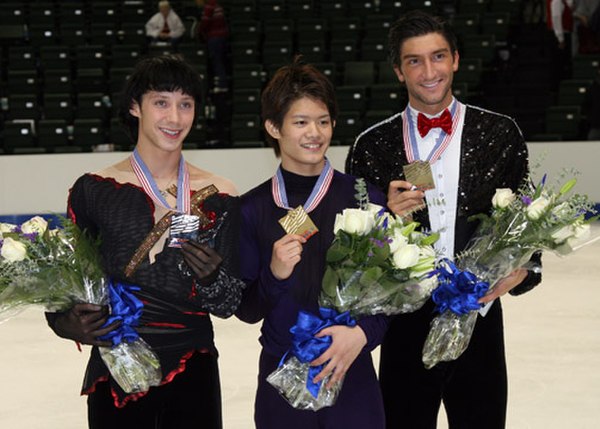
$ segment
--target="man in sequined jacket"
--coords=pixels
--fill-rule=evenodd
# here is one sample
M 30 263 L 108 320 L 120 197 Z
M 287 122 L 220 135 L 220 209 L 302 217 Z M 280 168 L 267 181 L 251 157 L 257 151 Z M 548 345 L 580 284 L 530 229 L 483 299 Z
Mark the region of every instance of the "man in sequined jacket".
M 360 134 L 350 150 L 346 163 L 346 172 L 364 178 L 388 193 L 388 207 L 398 215 L 413 217 L 425 227 L 441 233 L 435 249 L 443 256 L 451 258 L 464 249 L 477 224 L 466 220 L 471 215 L 489 212 L 496 188 L 518 189 L 528 173 L 527 148 L 519 128 L 511 118 L 459 102 L 451 93 L 453 74 L 458 70 L 459 60 L 455 37 L 445 23 L 423 12 L 411 12 L 400 19 L 389 32 L 390 58 L 398 79 L 408 89 L 409 103 L 406 109 L 369 128 Z M 507 393 L 507 381 L 501 304 L 498 297 L 508 292 L 514 295 L 525 292 L 541 281 L 541 275 L 519 268 L 497 283 L 493 291 L 482 299 L 481 303 L 491 303 L 487 315 L 479 316 L 469 348 L 456 361 L 440 363 L 426 370 L 421 359 L 422 349 L 434 313 L 431 299 L 419 312 L 394 317 L 381 349 L 380 376 L 388 428 L 435 429 L 440 404 L 443 400 L 450 429 L 505 428 Z M 403 172 L 403 167 L 419 160 L 429 163 L 435 188 L 428 190 L 416 189 Z

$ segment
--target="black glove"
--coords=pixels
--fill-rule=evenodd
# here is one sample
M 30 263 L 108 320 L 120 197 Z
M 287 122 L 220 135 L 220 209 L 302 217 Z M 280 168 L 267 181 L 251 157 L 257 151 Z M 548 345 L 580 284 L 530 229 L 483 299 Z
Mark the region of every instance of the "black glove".
M 112 346 L 112 342 L 99 340 L 97 338 L 108 333 L 120 325 L 122 321 L 116 321 L 107 327 L 101 328 L 108 318 L 108 307 L 92 304 L 84 303 L 74 304 L 72 308 L 65 312 L 57 313 L 47 313 L 46 316 L 50 327 L 60 337 L 73 340 L 83 344 L 98 346 Z
M 220 266 L 222 262 L 221 256 L 213 249 L 206 245 L 197 243 L 192 241 L 188 241 L 182 245 L 182 249 L 184 260 L 194 273 L 201 286 L 205 286 L 211 284 L 218 276 Z

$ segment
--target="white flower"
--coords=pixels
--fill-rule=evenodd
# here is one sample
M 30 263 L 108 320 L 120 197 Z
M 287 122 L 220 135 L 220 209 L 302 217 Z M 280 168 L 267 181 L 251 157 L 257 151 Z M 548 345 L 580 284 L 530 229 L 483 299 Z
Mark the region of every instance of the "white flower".
M 435 276 L 426 277 L 422 279 L 421 279 L 419 283 L 422 289 L 428 293 L 432 291 L 436 288 L 438 284 L 438 280 L 437 276 L 433 275 Z
M 404 269 L 409 268 L 415 265 L 419 262 L 419 256 L 420 252 L 418 246 L 414 244 L 407 244 L 407 245 L 400 247 L 397 252 L 393 253 L 392 258 L 394 266 L 400 269 Z
M 48 224 L 46 220 L 39 216 L 35 216 L 21 225 L 21 229 L 24 233 L 29 234 L 34 233 L 41 234 L 45 232 L 47 228 Z
M 3 233 L 12 232 L 15 227 L 17 226 L 9 223 L 0 223 L 0 234 Z
M 559 218 L 563 218 L 563 217 L 568 215 L 569 213 L 569 204 L 565 201 L 555 206 L 552 210 L 552 214 Z
M 499 208 L 505 208 L 509 206 L 516 198 L 516 196 L 513 191 L 509 188 L 500 188 L 495 190 L 496 192 L 492 199 L 492 203 L 494 207 Z
M 376 204 L 370 203 L 368 203 L 367 208 L 366 210 L 369 212 L 375 217 L 383 210 L 385 211 L 384 207 Z
M 351 234 L 366 235 L 373 227 L 375 223 L 374 217 L 369 211 L 358 209 L 345 209 L 341 214 L 337 214 L 334 224 L 334 233 L 337 233 L 340 229 Z
M 543 213 L 546 209 L 551 201 L 544 197 L 539 197 L 533 201 L 526 209 L 528 217 L 533 220 L 537 220 Z
M 589 224 L 579 224 L 573 226 L 573 232 L 574 238 L 579 239 L 588 237 L 590 234 L 591 228 Z
M 390 238 L 391 238 L 392 242 L 389 244 L 391 253 L 396 253 L 400 248 L 401 247 L 407 244 L 408 244 L 408 238 L 404 235 L 402 233 L 400 229 L 396 228 L 394 228 L 393 233 Z
M 10 262 L 14 262 L 21 261 L 26 258 L 26 249 L 25 245 L 21 242 L 10 238 L 5 238 L 3 242 L 2 247 L 0 250 L 0 255 L 5 259 Z
M 551 236 L 555 243 L 559 244 L 574 236 L 574 231 L 572 226 L 571 225 L 567 225 L 552 233 Z
M 571 226 L 572 234 L 566 241 L 566 245 L 572 250 L 584 243 L 586 238 L 590 237 L 590 228 L 591 228 L 589 224 L 578 224 Z

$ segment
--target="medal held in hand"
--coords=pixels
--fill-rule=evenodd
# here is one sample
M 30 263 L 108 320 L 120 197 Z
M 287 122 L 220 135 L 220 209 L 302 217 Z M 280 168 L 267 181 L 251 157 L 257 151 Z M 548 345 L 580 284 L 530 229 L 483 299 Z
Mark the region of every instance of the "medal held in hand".
M 301 205 L 289 211 L 287 215 L 278 220 L 287 234 L 297 234 L 307 239 L 317 233 L 318 229 Z
M 422 161 L 418 160 L 402 167 L 406 180 L 415 186 L 418 190 L 423 191 L 434 189 L 435 185 L 430 163 L 426 161 Z
M 198 232 L 200 224 L 200 219 L 197 215 L 179 214 L 174 214 L 171 219 L 170 235 L 169 242 L 169 247 L 180 248 L 183 243 L 189 240 L 196 240 L 198 236 Z

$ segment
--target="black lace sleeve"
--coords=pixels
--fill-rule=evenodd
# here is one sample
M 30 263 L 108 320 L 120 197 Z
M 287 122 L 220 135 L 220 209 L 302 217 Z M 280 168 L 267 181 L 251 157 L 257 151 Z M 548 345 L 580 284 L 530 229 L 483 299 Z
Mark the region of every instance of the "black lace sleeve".
M 240 212 L 240 198 L 222 194 L 215 194 L 204 201 L 202 209 L 214 222 L 210 230 L 200 234 L 199 239 L 214 243 L 214 247 L 223 260 L 217 277 L 210 285 L 201 285 L 195 281 L 197 295 L 204 310 L 208 311 L 218 317 L 224 318 L 231 317 L 241 302 L 242 292 L 245 284 L 239 277 L 239 244 Z

